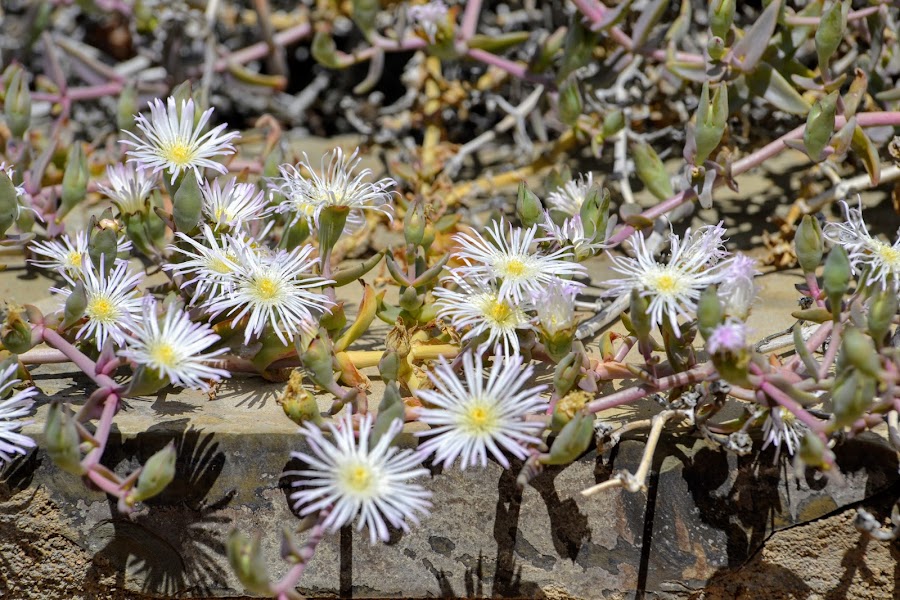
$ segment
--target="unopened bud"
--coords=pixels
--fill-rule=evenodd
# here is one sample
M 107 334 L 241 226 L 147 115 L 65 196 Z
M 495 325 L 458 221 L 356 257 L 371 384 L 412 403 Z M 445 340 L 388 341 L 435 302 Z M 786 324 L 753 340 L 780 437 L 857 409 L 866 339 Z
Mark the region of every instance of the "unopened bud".
M 315 33 L 311 47 L 311 53 L 315 61 L 327 68 L 334 69 L 342 68 L 342 63 L 338 55 L 337 47 L 333 38 L 329 33 L 323 30 L 320 30 Z
M 23 354 L 33 347 L 31 327 L 22 317 L 21 313 L 17 310 L 12 309 L 8 312 L 6 322 L 3 324 L 1 341 L 4 348 L 15 354 Z
M 114 266 L 118 251 L 118 237 L 115 231 L 111 229 L 97 229 L 90 238 L 88 246 L 88 253 L 93 263 L 97 269 L 108 273 Z
M 602 136 L 606 139 L 616 134 L 624 128 L 625 122 L 624 112 L 619 109 L 614 109 L 607 113 L 604 117 L 601 129 Z
M 900 300 L 896 286 L 895 284 L 889 286 L 884 290 L 874 295 L 869 304 L 868 319 L 868 328 L 870 333 L 877 344 L 881 344 L 891 327 L 893 318 L 897 313 Z
M 820 69 L 825 70 L 832 56 L 842 42 L 850 3 L 839 0 L 835 0 L 831 6 L 822 16 L 815 34 L 815 43 Z
M 649 302 L 648 298 L 642 295 L 637 289 L 633 289 L 631 293 L 631 298 L 629 314 L 630 320 L 635 333 L 639 339 L 648 339 L 652 328 L 652 321 L 649 306 Z
M 541 462 L 545 464 L 558 465 L 570 464 L 585 452 L 593 438 L 593 429 L 594 415 L 578 412 L 562 429 L 552 444 L 549 454 L 541 457 Z
M 424 210 L 424 204 L 421 200 L 417 200 L 409 206 L 404 223 L 404 233 L 407 244 L 415 246 L 421 246 L 425 234 L 426 220 Z
M 4 169 L 0 169 L 0 239 L 4 236 L 9 228 L 14 224 L 20 211 L 19 210 L 18 196 L 15 187 L 8 174 Z
M 386 350 L 379 361 L 378 370 L 383 380 L 388 381 L 396 381 L 399 377 L 401 359 L 398 353 L 393 350 Z
M 395 422 L 404 418 L 405 408 L 396 382 L 392 381 L 387 383 L 382 401 L 380 402 L 377 415 L 369 441 L 370 448 L 375 446 L 383 435 L 388 432 Z
M 804 273 L 814 273 L 820 264 L 824 253 L 824 242 L 821 228 L 818 219 L 811 215 L 804 215 L 795 235 L 794 244 L 799 263 Z
M 597 185 L 593 185 L 588 191 L 579 212 L 585 236 L 593 241 L 605 242 L 606 230 L 609 217 L 610 194 L 608 190 Z
M 81 143 L 75 142 L 69 152 L 62 182 L 61 205 L 57 212 L 56 221 L 60 222 L 71 210 L 85 199 L 88 181 L 90 176 L 86 157 L 82 149 Z
M 701 295 L 698 304 L 697 314 L 698 320 L 698 328 L 704 339 L 708 340 L 713 332 L 722 322 L 724 315 L 723 308 L 718 294 L 718 290 L 715 285 L 711 285 L 704 290 Z
M 711 0 L 708 13 L 709 23 L 710 29 L 714 36 L 721 38 L 726 38 L 730 30 L 734 17 L 736 4 L 734 0 Z
M 844 332 L 841 345 L 844 360 L 866 375 L 877 378 L 881 370 L 881 364 L 878 353 L 872 340 L 856 327 L 848 327 Z
M 835 320 L 841 315 L 843 297 L 849 287 L 851 275 L 851 267 L 846 250 L 841 245 L 836 245 L 831 250 L 826 259 L 823 274 L 823 288 L 831 305 L 832 314 Z
M 313 340 L 306 351 L 301 354 L 301 361 L 303 365 L 307 370 L 312 380 L 321 387 L 327 389 L 334 382 L 333 359 L 330 345 L 320 336 Z
M 579 352 L 570 352 L 567 356 L 557 363 L 554 373 L 554 377 L 553 381 L 555 390 L 558 396 L 564 396 L 574 387 L 581 374 L 582 356 Z
M 14 138 L 23 138 L 29 127 L 31 120 L 31 95 L 28 87 L 27 74 L 23 69 L 17 69 L 13 73 L 7 86 L 4 107 L 7 124 Z
M 64 308 L 64 318 L 60 329 L 67 329 L 79 321 L 84 315 L 87 303 L 85 287 L 83 280 L 78 280 L 73 290 L 66 300 Z
M 638 177 L 652 194 L 661 200 L 669 199 L 674 193 L 670 179 L 664 165 L 656 152 L 650 145 L 643 141 L 637 141 L 632 146 L 632 156 Z
M 177 455 L 174 444 L 170 442 L 161 450 L 152 455 L 147 461 L 142 469 L 136 486 L 126 497 L 126 504 L 132 506 L 136 503 L 146 500 L 161 493 L 174 479 Z
M 809 111 L 803 137 L 803 143 L 808 155 L 813 161 L 818 162 L 825 158 L 823 152 L 834 132 L 836 109 L 839 92 L 837 90 L 818 100 Z
M 80 439 L 73 417 L 66 407 L 57 401 L 50 405 L 45 426 L 45 449 L 57 466 L 67 472 L 79 476 L 83 474 L 84 470 L 81 464 Z
M 832 390 L 833 428 L 838 429 L 852 425 L 866 410 L 870 405 L 875 394 L 875 380 L 856 370 L 838 377 Z
M 726 47 L 723 38 L 718 36 L 712 36 L 707 43 L 707 51 L 711 60 L 714 61 L 719 61 L 726 55 Z
M 265 596 L 272 596 L 271 586 L 266 567 L 266 562 L 261 552 L 259 535 L 249 537 L 237 530 L 233 530 L 228 539 L 227 552 L 229 562 L 235 574 L 243 585 L 251 592 Z
M 702 88 L 697 110 L 694 133 L 696 152 L 694 159 L 694 164 L 702 164 L 719 145 L 725 130 L 728 114 L 728 102 L 727 87 L 723 85 L 717 86 L 710 99 L 709 83 L 705 82 Z
M 543 216 L 543 207 L 540 200 L 528 187 L 523 180 L 519 185 L 517 194 L 516 211 L 518 217 L 524 227 L 531 227 L 542 220 Z
M 399 304 L 402 308 L 412 313 L 422 306 L 423 300 L 414 287 L 408 287 L 400 294 Z
M 559 114 L 562 122 L 572 127 L 576 125 L 583 111 L 583 103 L 577 80 L 572 80 L 561 89 L 559 93 Z
M 202 213 L 202 195 L 194 170 L 188 170 L 173 197 L 173 216 L 177 230 L 186 234 L 193 232 L 197 227 L 200 221 Z

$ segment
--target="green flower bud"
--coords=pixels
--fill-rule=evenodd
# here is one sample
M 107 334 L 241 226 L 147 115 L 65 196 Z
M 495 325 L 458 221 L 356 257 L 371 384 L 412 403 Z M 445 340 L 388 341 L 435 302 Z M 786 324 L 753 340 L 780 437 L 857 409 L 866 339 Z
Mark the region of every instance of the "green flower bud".
M 27 74 L 24 70 L 18 69 L 13 72 L 6 89 L 4 108 L 7 124 L 14 138 L 23 138 L 29 127 L 31 120 L 31 95 L 28 87 Z
M 610 194 L 607 189 L 594 185 L 588 191 L 579 212 L 585 235 L 593 241 L 604 241 L 605 239 L 608 220 L 610 200 Z
M 674 193 L 668 173 L 658 155 L 650 145 L 642 141 L 633 142 L 631 149 L 637 175 L 651 193 L 659 199 L 664 200 L 671 197 Z
M 811 215 L 805 215 L 797 229 L 794 240 L 795 249 L 800 266 L 805 274 L 814 273 L 820 264 L 824 251 L 824 242 L 821 228 L 818 219 Z
M 601 134 L 605 140 L 616 134 L 624 128 L 625 122 L 624 112 L 619 109 L 613 109 L 605 115 L 601 128 Z
M 174 443 L 170 442 L 161 450 L 152 455 L 145 464 L 140 473 L 136 487 L 125 498 L 126 505 L 131 506 L 138 502 L 146 500 L 161 493 L 171 482 L 174 478 L 176 467 L 177 454 L 175 448 Z
M 188 170 L 173 197 L 173 215 L 175 224 L 178 231 L 189 234 L 197 228 L 202 216 L 202 195 L 194 170 Z
M 735 9 L 735 0 L 710 0 L 708 15 L 710 29 L 713 35 L 723 39 L 727 37 L 734 19 Z
M 103 228 L 95 231 L 91 237 L 88 246 L 88 253 L 93 263 L 98 270 L 102 267 L 108 273 L 114 266 L 118 250 L 117 242 L 118 238 L 117 233 L 111 228 Z
M 7 315 L 7 318 L 2 329 L 2 336 L 0 336 L 0 341 L 3 347 L 14 354 L 23 354 L 33 347 L 31 326 L 23 319 L 20 310 L 10 309 Z
M 350 211 L 349 207 L 345 206 L 328 206 L 322 210 L 319 216 L 318 230 L 319 248 L 320 254 L 330 253 L 342 234 Z
M 151 395 L 157 392 L 164 387 L 169 384 L 168 378 L 164 377 L 158 370 L 141 364 L 134 372 L 132 379 L 125 393 L 125 397 L 134 397 Z
M 87 303 L 84 282 L 80 279 L 76 284 L 73 291 L 66 300 L 64 308 L 64 319 L 60 327 L 63 330 L 68 328 L 75 324 L 83 317 Z
M 388 381 L 397 381 L 400 374 L 401 358 L 397 351 L 393 350 L 386 350 L 379 361 L 378 370 L 383 380 Z
M 46 441 L 44 446 L 54 463 L 60 468 L 69 473 L 80 476 L 85 472 L 81 464 L 80 443 L 80 438 L 73 417 L 67 407 L 58 402 L 53 402 L 49 409 L 45 426 L 45 435 Z
M 725 55 L 727 50 L 723 38 L 716 36 L 712 36 L 707 43 L 707 51 L 712 61 L 720 61 Z
M 652 322 L 649 307 L 649 302 L 648 298 L 640 294 L 639 290 L 633 289 L 631 293 L 631 300 L 629 314 L 630 320 L 636 334 L 639 339 L 645 339 L 649 338 L 652 327 Z
M 290 251 L 298 247 L 306 241 L 310 234 L 309 224 L 307 218 L 298 218 L 285 230 L 280 245 L 283 248 Z
M 551 421 L 550 428 L 553 433 L 559 433 L 572 419 L 576 417 L 588 402 L 592 400 L 591 395 L 579 390 L 570 392 L 566 395 L 558 400 L 554 408 Z
M 16 220 L 20 211 L 19 210 L 18 196 L 14 185 L 5 170 L 0 169 L 0 237 L 3 237 Z
M 843 39 L 850 3 L 836 0 L 824 14 L 821 19 L 815 33 L 815 43 L 819 66 L 822 71 L 826 69 L 831 58 Z
M 875 395 L 875 380 L 856 370 L 837 378 L 832 391 L 833 420 L 832 429 L 840 429 L 851 425 L 860 418 L 870 405 Z
M 424 210 L 424 203 L 419 199 L 412 204 L 407 211 L 404 223 L 404 233 L 407 244 L 415 246 L 421 246 L 425 233 L 426 220 Z
M 518 186 L 516 206 L 516 214 L 524 227 L 530 227 L 542 221 L 543 217 L 543 207 L 540 200 L 528 187 L 523 180 Z
M 562 122 L 572 127 L 576 125 L 583 111 L 583 102 L 577 80 L 572 80 L 561 88 L 559 92 L 559 97 L 558 106 L 560 118 Z
M 420 308 L 423 303 L 423 299 L 416 290 L 414 287 L 407 287 L 400 295 L 399 305 L 405 310 L 409 312 L 413 312 Z
M 699 300 L 697 312 L 698 320 L 698 328 L 704 339 L 708 339 L 713 330 L 721 324 L 724 316 L 724 312 L 721 301 L 719 299 L 717 286 L 713 285 L 706 288 L 702 293 Z
M 854 327 L 848 327 L 844 332 L 842 340 L 841 349 L 845 361 L 852 365 L 862 373 L 876 379 L 881 371 L 881 364 L 878 353 L 872 340 L 860 330 Z
M 573 351 L 557 363 L 554 373 L 554 388 L 558 396 L 565 396 L 575 385 L 581 375 L 582 355 L 578 352 Z
M 826 258 L 823 276 L 823 289 L 831 305 L 832 315 L 835 320 L 839 319 L 841 313 L 843 297 L 849 287 L 851 275 L 851 266 L 845 249 L 839 245 L 835 245 Z
M 549 455 L 541 455 L 540 463 L 554 465 L 563 465 L 571 463 L 587 450 L 593 438 L 594 415 L 578 412 L 562 429 L 552 444 Z
M 116 116 L 118 129 L 122 131 L 133 131 L 137 128 L 134 116 L 139 112 L 137 89 L 135 83 L 130 81 L 121 91 L 118 99 Z
M 709 84 L 705 82 L 702 88 L 696 115 L 696 122 L 694 133 L 696 152 L 694 159 L 694 164 L 702 164 L 718 146 L 724 133 L 728 115 L 728 94 L 726 85 L 720 85 L 715 88 L 711 101 L 709 95 Z
M 331 348 L 323 334 L 313 340 L 306 351 L 301 354 L 301 362 L 306 369 L 314 383 L 327 390 L 334 381 L 333 358 Z
M 313 395 L 303 385 L 303 370 L 296 369 L 291 372 L 289 380 L 279 401 L 285 414 L 296 424 L 301 425 L 306 422 L 311 422 L 318 425 L 323 421 L 318 405 Z
M 386 385 L 384 396 L 379 405 L 376 419 L 373 428 L 369 442 L 370 448 L 373 448 L 381 437 L 387 432 L 392 424 L 397 420 L 403 420 L 405 412 L 405 407 L 400 394 L 396 381 L 390 381 Z
M 823 152 L 832 136 L 835 124 L 836 105 L 839 94 L 837 90 L 818 100 L 809 111 L 803 137 L 803 143 L 808 155 L 813 161 L 818 162 L 824 159 Z
M 868 315 L 868 329 L 876 344 L 881 345 L 890 329 L 893 317 L 897 314 L 899 300 L 896 285 L 891 285 L 884 290 L 875 294 L 870 301 Z
M 60 223 L 66 214 L 85 199 L 88 181 L 90 176 L 86 157 L 82 149 L 81 143 L 75 142 L 69 152 L 62 182 L 61 204 L 57 212 L 56 222 Z
M 368 39 L 375 29 L 377 15 L 381 8 L 379 0 L 352 0 L 352 17 L 353 21 L 366 37 Z
M 259 535 L 249 537 L 235 529 L 230 534 L 227 546 L 227 555 L 232 569 L 242 584 L 251 592 L 265 596 L 272 596 L 270 581 L 266 566 L 266 562 L 261 552 Z

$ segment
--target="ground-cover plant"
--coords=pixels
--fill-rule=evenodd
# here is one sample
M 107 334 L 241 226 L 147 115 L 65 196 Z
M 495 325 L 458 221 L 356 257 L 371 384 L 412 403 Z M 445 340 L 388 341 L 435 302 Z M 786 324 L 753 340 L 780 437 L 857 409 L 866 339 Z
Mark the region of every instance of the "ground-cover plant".
M 53 30 L 49 3 L 25 13 L 30 52 L 39 52 L 47 74 L 32 79 L 25 54 L 3 73 L 3 166 L 0 170 L 0 234 L 57 280 L 58 309 L 45 315 L 34 306 L 4 305 L 0 378 L 0 461 L 29 452 L 35 442 L 17 432 L 32 408 L 34 388 L 20 386 L 32 365 L 70 360 L 97 386 L 81 406 L 54 400 L 46 419 L 45 448 L 58 466 L 112 496 L 123 513 L 162 491 L 175 477 L 175 448 L 169 445 L 124 477 L 102 462 L 122 401 L 173 386 L 215 391 L 219 381 L 241 373 L 287 382 L 281 405 L 299 427 L 292 501 L 309 533 L 303 546 L 287 533 L 282 554 L 292 567 L 279 581 L 271 581 L 256 539 L 237 531 L 228 544 L 232 566 L 247 589 L 281 598 L 291 597 L 321 538 L 345 525 L 358 524 L 375 544 L 442 507 L 429 493 L 427 462 L 463 470 L 524 460 L 517 479 L 523 487 L 548 465 L 566 465 L 641 428 L 650 430 L 637 472 L 622 472 L 580 493 L 590 497 L 612 488 L 643 490 L 662 431 L 701 437 L 730 452 L 746 454 L 760 438 L 801 468 L 813 467 L 839 479 L 833 448 L 846 438 L 883 425 L 899 451 L 900 355 L 897 342 L 900 241 L 872 234 L 853 192 L 897 178 L 900 165 L 882 165 L 881 146 L 898 162 L 898 71 L 897 9 L 885 3 L 853 7 L 850 2 L 768 3 L 757 11 L 723 0 L 698 8 L 695 3 L 578 1 L 545 22 L 525 5 L 506 13 L 477 1 L 448 6 L 440 1 L 382 10 L 375 2 L 325 3 L 287 13 L 298 21 L 276 32 L 267 2 L 256 6 L 263 41 L 237 51 L 217 47 L 227 8 L 211 1 L 205 13 L 177 3 L 154 17 L 143 4 L 100 3 L 147 45 L 143 69 L 164 61 L 174 37 L 199 44 L 197 69 L 177 67 L 186 82 L 159 93 L 162 81 L 104 61 Z M 781 153 L 800 151 L 830 188 L 795 200 L 778 236 L 794 236 L 786 261 L 798 263 L 806 277 L 795 306 L 783 306 L 798 322 L 782 339 L 755 340 L 746 323 L 757 297 L 758 260 L 728 248 L 725 222 L 674 229 L 695 204 L 712 208 L 719 185 L 739 191 L 739 176 Z M 216 72 L 283 103 L 289 73 L 284 48 L 306 39 L 321 76 L 368 61 L 369 72 L 343 101 L 347 122 L 384 147 L 399 146 L 382 179 L 360 164 L 365 150 L 332 149 L 318 163 L 291 148 L 279 118 L 261 117 L 249 133 L 221 123 L 217 97 L 234 106 Z M 365 122 L 362 98 L 380 84 L 388 54 L 416 52 L 403 69 L 406 95 Z M 115 112 L 118 130 L 84 140 L 77 107 L 90 102 Z M 613 428 L 597 414 L 650 397 L 660 403 L 656 416 Z M 379 350 L 358 350 L 358 342 L 377 318 L 391 326 Z M 405 421 L 428 425 L 415 449 L 393 445 Z M 610 255 L 614 277 L 592 282 L 585 265 L 604 253 Z M 508 136 L 521 149 L 479 171 L 490 150 Z M 879 538 L 895 537 L 864 511 L 859 526 Z M 167 50 L 159 50 L 147 19 L 166 22 Z M 376 227 L 395 232 L 396 245 L 370 248 Z M 682 149 L 679 171 L 663 161 L 663 141 Z M 344 286 L 363 286 L 360 306 L 347 311 Z M 554 370 L 551 385 L 537 385 L 532 374 L 539 363 Z M 376 367 L 386 391 L 373 398 L 367 367 Z M 603 168 L 571 173 L 586 152 Z M 657 201 L 640 205 L 631 186 L 641 185 Z M 820 211 L 837 199 L 838 220 L 827 221 Z M 328 394 L 332 405 L 323 416 L 314 395 Z M 605 302 L 587 301 L 587 290 L 601 289 Z M 460 140 L 465 122 L 477 125 L 477 133 Z M 71 225 L 85 211 L 92 215 L 86 228 Z M 265 74 L 243 66 L 266 58 Z M 195 37 L 173 22 L 197 23 Z M 624 335 L 605 329 L 621 318 Z M 769 137 L 747 124 L 765 121 Z M 338 48 L 338 34 L 359 46 Z M 372 249 L 348 261 L 356 247 Z M 719 416 L 736 405 L 738 417 Z

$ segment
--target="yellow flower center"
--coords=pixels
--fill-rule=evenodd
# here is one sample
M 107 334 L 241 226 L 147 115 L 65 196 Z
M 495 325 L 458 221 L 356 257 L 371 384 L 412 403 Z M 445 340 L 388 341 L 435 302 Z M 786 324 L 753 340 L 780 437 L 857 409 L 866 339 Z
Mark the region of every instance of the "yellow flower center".
M 168 367 L 173 367 L 177 365 L 177 354 L 175 350 L 170 344 L 164 342 L 160 342 L 153 345 L 149 350 L 149 354 L 152 360 L 161 366 Z
M 256 296 L 262 300 L 273 300 L 280 294 L 281 289 L 277 280 L 267 276 L 264 276 L 259 278 L 255 281 L 254 290 Z
M 372 490 L 375 484 L 375 479 L 373 471 L 368 465 L 361 463 L 354 463 L 345 467 L 341 475 L 341 481 L 344 487 L 354 493 L 362 495 L 369 494 Z
M 513 313 L 512 307 L 504 301 L 494 300 L 490 304 L 486 311 L 486 316 L 490 319 L 500 324 L 504 324 L 508 320 L 509 320 Z
M 684 281 L 680 278 L 678 273 L 674 273 L 670 270 L 662 267 L 659 271 L 648 273 L 644 280 L 645 285 L 652 291 L 664 296 L 675 296 L 683 292 L 685 288 Z
M 232 269 L 227 262 L 220 258 L 214 258 L 207 263 L 207 267 L 211 270 L 221 274 L 227 274 L 231 273 Z
M 879 241 L 876 244 L 876 249 L 875 251 L 878 257 L 886 264 L 894 268 L 900 268 L 900 249 L 894 247 Z
M 165 160 L 175 165 L 183 167 L 189 164 L 193 158 L 194 153 L 192 149 L 189 145 L 182 142 L 176 142 L 162 150 L 162 155 Z
M 111 323 L 116 321 L 119 314 L 119 310 L 110 299 L 104 296 L 97 296 L 89 299 L 86 309 L 86 314 L 93 320 L 105 323 Z
M 521 260 L 517 259 L 511 259 L 505 266 L 505 272 L 506 276 L 519 277 L 525 274 L 527 270 L 526 266 Z
M 82 253 L 75 251 L 70 251 L 66 256 L 66 267 L 74 269 L 78 269 L 81 267 L 82 257 Z
M 228 222 L 234 219 L 234 215 L 232 211 L 228 211 L 225 207 L 220 207 L 216 209 L 214 216 L 217 222 Z
M 469 406 L 463 417 L 462 426 L 471 433 L 481 435 L 492 433 L 496 429 L 497 421 L 497 414 L 494 406 L 482 400 L 477 400 Z

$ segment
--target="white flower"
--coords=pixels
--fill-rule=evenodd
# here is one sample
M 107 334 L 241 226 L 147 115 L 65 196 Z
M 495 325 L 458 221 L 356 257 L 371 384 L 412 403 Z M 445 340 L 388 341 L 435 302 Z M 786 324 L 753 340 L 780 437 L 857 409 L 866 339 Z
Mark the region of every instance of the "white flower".
M 525 416 L 547 408 L 547 402 L 539 396 L 545 385 L 522 389 L 530 380 L 534 370 L 532 366 L 523 367 L 523 358 L 519 355 L 505 357 L 496 354 L 486 384 L 483 380 L 481 355 L 468 352 L 463 357 L 464 384 L 442 356 L 440 363 L 428 374 L 436 390 L 417 390 L 415 394 L 435 408 L 422 408 L 418 420 L 435 427 L 429 431 L 416 433 L 417 436 L 431 436 L 420 447 L 421 452 L 435 454 L 435 461 L 449 468 L 459 457 L 461 470 L 478 463 L 486 467 L 488 451 L 505 469 L 510 466 L 504 450 L 523 460 L 528 453 L 524 445 L 540 443 L 539 435 L 544 427 L 542 423 L 523 420 Z
M 169 245 L 169 250 L 183 255 L 188 260 L 163 264 L 163 269 L 172 271 L 174 275 L 191 277 L 184 282 L 183 286 L 195 285 L 192 303 L 205 293 L 213 298 L 227 292 L 239 267 L 237 253 L 234 248 L 238 241 L 227 234 L 218 239 L 208 224 L 203 224 L 201 230 L 204 238 L 200 242 L 181 232 L 175 233 L 175 237 L 191 247 Z
M 207 219 L 214 224 L 216 228 L 238 229 L 246 223 L 263 218 L 268 214 L 269 210 L 265 192 L 258 189 L 256 185 L 249 183 L 237 183 L 236 178 L 232 177 L 222 188 L 217 178 L 212 183 L 204 181 L 200 185 L 202 200 L 202 210 Z
M 106 172 L 109 185 L 98 184 L 98 188 L 115 204 L 121 213 L 126 214 L 145 213 L 147 201 L 156 184 L 156 174 L 130 163 L 107 166 Z
M 202 180 L 201 169 L 207 167 L 221 173 L 227 173 L 227 167 L 214 161 L 214 157 L 233 154 L 235 150 L 231 142 L 240 135 L 236 132 L 222 133 L 227 126 L 223 123 L 204 134 L 200 134 L 209 121 L 213 108 L 204 111 L 195 128 L 194 121 L 194 104 L 192 99 L 182 100 L 180 117 L 174 97 L 169 97 L 165 106 L 159 98 L 149 103 L 151 115 L 148 120 L 143 114 L 136 115 L 136 125 L 146 136 L 147 142 L 130 132 L 123 132 L 132 138 L 119 141 L 132 148 L 126 152 L 129 157 L 128 162 L 133 162 L 142 168 L 151 169 L 155 173 L 165 170 L 170 174 L 173 184 L 182 171 L 193 170 L 198 180 Z
M 89 255 L 89 234 L 85 231 L 80 231 L 75 234 L 74 239 L 70 238 L 68 234 L 64 234 L 58 238 L 41 242 L 32 242 L 28 247 L 36 254 L 44 256 L 48 259 L 29 259 L 30 262 L 36 266 L 57 271 L 62 274 L 67 274 L 74 279 L 80 279 L 82 274 L 83 258 Z M 131 242 L 123 238 L 117 238 L 117 254 L 123 254 L 129 252 L 132 246 Z M 116 265 L 127 260 L 116 258 Z
M 900 281 L 900 231 L 898 231 L 898 238 L 892 245 L 874 237 L 870 234 L 862 217 L 861 200 L 858 209 L 851 209 L 846 202 L 841 201 L 846 223 L 826 223 L 822 234 L 833 243 L 842 245 L 846 250 L 855 273 L 861 273 L 865 276 L 863 283 L 867 286 L 878 286 L 883 290 L 887 288 L 890 280 Z
M 290 494 L 295 509 L 305 516 L 330 507 L 329 513 L 323 524 L 333 533 L 359 516 L 358 531 L 368 526 L 371 544 L 389 539 L 388 524 L 408 532 L 407 519 L 418 525 L 417 513 L 428 515 L 431 492 L 410 480 L 428 475 L 429 471 L 421 467 L 421 456 L 410 450 L 391 446 L 391 442 L 403 427 L 399 419 L 394 421 L 373 447 L 369 449 L 369 440 L 373 423 L 371 413 L 360 419 L 359 440 L 354 435 L 351 415 L 347 412 L 337 428 L 333 423 L 328 425 L 334 441 L 327 439 L 319 427 L 306 422 L 300 431 L 309 445 L 309 452 L 291 452 L 292 456 L 305 462 L 308 468 L 292 473 L 299 477 L 292 486 L 304 488 Z
M 16 454 L 24 455 L 27 449 L 33 448 L 37 445 L 32 439 L 20 433 L 21 427 L 31 422 L 17 420 L 29 413 L 33 404 L 32 398 L 38 394 L 34 387 L 29 387 L 13 394 L 7 398 L 3 399 L 19 381 L 15 376 L 18 366 L 17 364 L 13 364 L 0 371 L 0 466 L 5 462 L 10 462 Z
M 321 212 L 326 207 L 349 207 L 348 225 L 355 228 L 364 222 L 363 210 L 374 210 L 392 218 L 391 195 L 389 188 L 396 184 L 393 179 L 385 178 L 375 182 L 369 181 L 373 173 L 367 167 L 354 176 L 353 172 L 361 161 L 358 148 L 347 157 L 341 148 L 336 148 L 321 158 L 321 171 L 317 173 L 304 152 L 304 159 L 296 166 L 285 164 L 278 167 L 282 177 L 271 180 L 270 188 L 287 198 L 276 208 L 276 212 L 293 214 L 292 222 L 305 217 L 312 227 L 318 225 Z M 303 175 L 300 166 L 309 174 Z
M 552 337 L 561 331 L 572 329 L 575 325 L 575 312 L 574 302 L 580 288 L 561 280 L 547 285 L 544 289 L 534 295 L 531 301 L 537 312 L 537 319 L 542 329 Z
M 483 280 L 467 281 L 454 275 L 449 278 L 458 285 L 458 289 L 435 288 L 434 294 L 437 299 L 438 316 L 449 320 L 456 329 L 470 328 L 461 339 L 465 341 L 487 334 L 487 338 L 480 344 L 479 349 L 491 348 L 502 340 L 504 354 L 518 353 L 520 348 L 516 330 L 531 329 L 530 319 L 526 313 L 529 307 L 510 298 L 501 299 L 497 286 Z
M 709 354 L 736 354 L 746 349 L 747 345 L 747 327 L 745 323 L 733 318 L 729 318 L 723 323 L 714 328 L 706 341 L 706 348 Z
M 607 281 L 602 284 L 610 288 L 605 294 L 609 296 L 619 296 L 627 294 L 636 289 L 643 296 L 649 298 L 649 311 L 653 325 L 661 325 L 664 319 L 668 321 L 676 335 L 680 336 L 678 316 L 693 320 L 699 297 L 708 286 L 721 283 L 732 259 L 721 260 L 727 255 L 722 237 L 722 229 L 717 226 L 703 226 L 692 235 L 689 229 L 683 242 L 676 234 L 670 234 L 671 256 L 666 264 L 657 262 L 639 231 L 631 237 L 636 257 L 612 256 L 613 269 L 627 278 Z
M 539 238 L 537 242 L 553 242 L 557 248 L 571 247 L 576 260 L 580 261 L 595 255 L 608 246 L 604 242 L 608 238 L 607 232 L 603 232 L 599 235 L 588 237 L 585 231 L 580 215 L 566 218 L 561 225 L 557 225 L 552 219 L 548 210 L 544 212 L 545 221 L 539 225 L 547 235 L 547 237 Z M 609 230 L 616 222 L 611 219 Z
M 222 349 L 207 353 L 202 352 L 221 338 L 205 323 L 194 323 L 184 311 L 168 307 L 161 323 L 157 315 L 157 302 L 151 295 L 144 298 L 142 319 L 133 321 L 129 327 L 131 331 L 126 334 L 126 348 L 120 354 L 139 365 L 149 367 L 173 384 L 188 388 L 206 391 L 209 387 L 208 380 L 217 381 L 230 376 L 228 371 L 208 366 L 207 361 L 227 351 Z
M 140 273 L 128 273 L 128 264 L 124 262 L 119 263 L 107 274 L 104 267 L 105 256 L 101 256 L 99 272 L 88 255 L 82 257 L 82 279 L 87 300 L 84 314 L 88 322 L 78 331 L 77 338 L 93 338 L 99 351 L 110 336 L 120 346 L 125 341 L 123 327 L 141 313 L 141 301 L 137 287 L 144 276 Z M 63 289 L 51 288 L 51 291 L 59 293 L 63 298 L 62 308 L 73 290 L 68 288 Z M 77 283 L 66 274 L 62 274 L 73 289 Z
M 414 23 L 423 30 L 430 43 L 435 44 L 435 35 L 442 24 L 447 22 L 448 8 L 446 4 L 440 0 L 434 0 L 424 4 L 409 7 L 407 14 Z
M 784 445 L 789 455 L 793 455 L 795 451 L 799 448 L 800 442 L 807 430 L 806 425 L 796 419 L 795 415 L 781 406 L 776 406 L 771 409 L 763 425 L 764 449 L 770 445 L 780 449 Z
M 573 216 L 579 215 L 581 208 L 588 194 L 594 183 L 592 172 L 585 175 L 581 175 L 577 180 L 573 179 L 548 194 L 546 200 L 551 209 L 555 209 Z
M 212 298 L 205 304 L 213 317 L 224 312 L 236 322 L 249 314 L 244 340 L 247 345 L 254 335 L 260 336 L 268 324 L 281 342 L 288 346 L 289 339 L 304 332 L 311 333 L 316 330 L 318 319 L 323 312 L 329 312 L 334 303 L 324 294 L 313 292 L 309 288 L 320 287 L 328 281 L 311 273 L 312 267 L 318 263 L 318 258 L 308 258 L 314 248 L 310 245 L 295 249 L 289 253 L 282 250 L 275 253 L 260 252 L 246 245 L 236 246 L 238 270 L 233 274 L 233 280 L 229 292 L 218 298 Z
M 756 260 L 737 252 L 729 262 L 718 288 L 719 297 L 723 304 L 723 308 L 726 315 L 745 320 L 749 315 L 751 306 L 757 295 L 757 287 L 753 278 L 760 273 L 756 269 Z
M 587 275 L 585 266 L 564 260 L 573 255 L 568 248 L 560 249 L 545 255 L 530 249 L 537 229 L 536 225 L 526 230 L 516 227 L 509 226 L 509 236 L 504 235 L 504 222 L 495 222 L 486 230 L 493 243 L 489 242 L 476 231 L 471 234 L 456 234 L 453 238 L 461 247 L 453 256 L 467 263 L 453 270 L 461 277 L 472 279 L 478 278 L 500 282 L 499 292 L 502 298 L 513 298 L 517 303 L 537 292 L 544 286 L 562 277 Z

